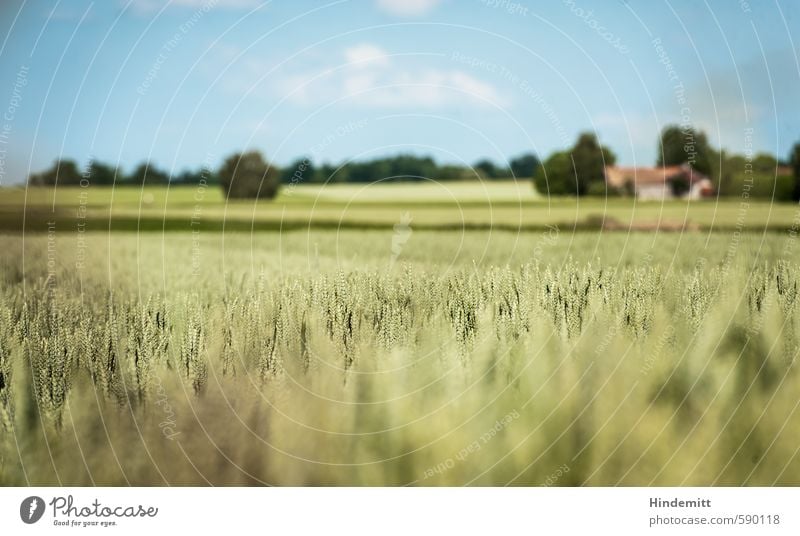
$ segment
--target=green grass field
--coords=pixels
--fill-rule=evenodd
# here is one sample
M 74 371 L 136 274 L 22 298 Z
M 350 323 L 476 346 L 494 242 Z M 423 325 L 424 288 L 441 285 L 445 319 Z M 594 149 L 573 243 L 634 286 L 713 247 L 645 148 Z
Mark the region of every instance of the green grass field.
M 393 227 L 407 212 L 417 229 L 481 229 L 534 230 L 556 225 L 563 229 L 650 230 L 658 228 L 666 230 L 684 229 L 722 231 L 746 230 L 753 231 L 775 230 L 784 231 L 800 225 L 800 208 L 792 204 L 729 198 L 690 203 L 685 201 L 645 202 L 619 198 L 548 199 L 538 196 L 528 182 L 497 181 L 489 183 L 461 182 L 361 185 L 309 185 L 285 186 L 277 199 L 270 201 L 225 201 L 219 187 L 120 187 L 0 189 L 0 230 L 21 231 L 26 206 L 25 229 L 29 232 L 43 232 L 51 220 L 64 229 L 76 226 L 79 212 L 87 230 L 186 231 L 198 226 L 210 230 L 271 230 L 303 227 L 334 228 Z
M 483 197 L 474 184 L 456 184 L 448 194 L 436 186 L 298 187 L 270 203 L 225 203 L 215 188 L 196 201 L 193 188 L 91 189 L 85 219 L 78 212 L 80 189 L 58 189 L 55 200 L 56 225 L 24 233 L 8 223 L 21 214 L 25 190 L 0 192 L 5 224 L 0 249 L 0 484 L 63 485 L 264 485 L 797 485 L 800 481 L 800 450 L 797 446 L 800 330 L 797 306 L 800 249 L 790 231 L 796 207 L 750 203 L 741 232 L 737 229 L 738 202 L 642 204 L 628 200 L 546 201 L 507 182 Z M 28 213 L 46 217 L 53 207 L 53 190 L 29 190 Z M 635 230 L 590 228 L 603 213 L 638 225 Z M 690 220 L 683 232 L 654 232 L 658 221 Z M 142 223 L 149 232 L 130 230 L 120 222 Z M 514 214 L 525 214 L 525 225 L 513 225 Z M 191 224 L 199 204 L 202 224 Z

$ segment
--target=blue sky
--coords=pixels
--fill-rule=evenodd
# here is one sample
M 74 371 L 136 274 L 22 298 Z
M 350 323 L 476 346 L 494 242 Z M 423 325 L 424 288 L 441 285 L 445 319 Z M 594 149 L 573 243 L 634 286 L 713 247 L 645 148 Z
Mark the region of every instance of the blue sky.
M 665 124 L 685 121 L 705 130 L 713 144 L 744 152 L 750 128 L 754 150 L 785 156 L 800 136 L 800 3 L 795 1 L 671 0 L 588 1 L 434 0 L 344 0 L 335 2 L 231 0 L 62 0 L 58 2 L 4 0 L 0 12 L 3 40 L 0 52 L 1 184 L 21 182 L 29 170 L 41 170 L 60 155 L 84 162 L 93 157 L 119 164 L 126 170 L 147 158 L 172 171 L 220 161 L 235 150 L 257 147 L 280 165 L 309 154 L 318 162 L 409 152 L 434 155 L 440 161 L 471 163 L 486 156 L 499 162 L 531 149 L 542 156 L 570 145 L 579 131 L 592 130 L 617 153 L 620 164 L 653 165 L 658 132 Z

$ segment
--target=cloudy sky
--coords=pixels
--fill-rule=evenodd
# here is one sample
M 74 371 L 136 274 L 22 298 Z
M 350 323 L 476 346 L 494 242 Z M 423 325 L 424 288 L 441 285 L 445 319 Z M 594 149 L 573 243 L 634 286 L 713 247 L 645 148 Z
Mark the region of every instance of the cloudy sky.
M 622 164 L 653 165 L 658 133 L 666 123 L 686 122 L 704 129 L 714 144 L 743 152 L 751 128 L 754 149 L 785 156 L 800 136 L 800 3 L 793 1 L 684 0 L 568 1 L 454 0 L 339 0 L 335 1 L 159 0 L 3 0 L 0 12 L 3 40 L 0 46 L 0 111 L 1 184 L 20 182 L 30 170 L 40 170 L 60 155 L 84 162 L 91 156 L 129 168 L 147 158 L 172 171 L 219 161 L 233 151 L 257 147 L 281 165 L 307 154 L 319 162 L 409 152 L 434 155 L 440 162 L 471 163 L 486 156 L 499 162 L 530 149 L 543 156 L 569 145 L 580 131 L 592 130 L 616 152 Z

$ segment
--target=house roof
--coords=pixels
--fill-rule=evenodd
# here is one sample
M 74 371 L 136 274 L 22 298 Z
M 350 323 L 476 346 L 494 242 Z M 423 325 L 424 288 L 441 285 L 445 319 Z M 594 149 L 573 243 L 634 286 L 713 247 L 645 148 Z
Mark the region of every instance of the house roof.
M 610 186 L 617 187 L 623 187 L 626 183 L 630 181 L 637 185 L 651 185 L 662 184 L 683 176 L 691 183 L 709 179 L 704 175 L 685 164 L 681 165 L 658 167 L 628 167 L 606 166 L 605 171 L 606 177 L 606 181 Z

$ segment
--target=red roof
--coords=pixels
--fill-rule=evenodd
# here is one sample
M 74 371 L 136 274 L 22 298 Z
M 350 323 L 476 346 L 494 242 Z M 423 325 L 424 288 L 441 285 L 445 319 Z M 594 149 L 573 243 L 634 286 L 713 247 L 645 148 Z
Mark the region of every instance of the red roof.
M 606 181 L 610 186 L 617 187 L 623 187 L 626 183 L 631 182 L 638 185 L 662 184 L 678 178 L 684 178 L 691 184 L 708 178 L 707 176 L 693 169 L 688 165 L 680 165 L 660 167 L 628 167 L 606 166 L 605 171 L 606 177 Z

